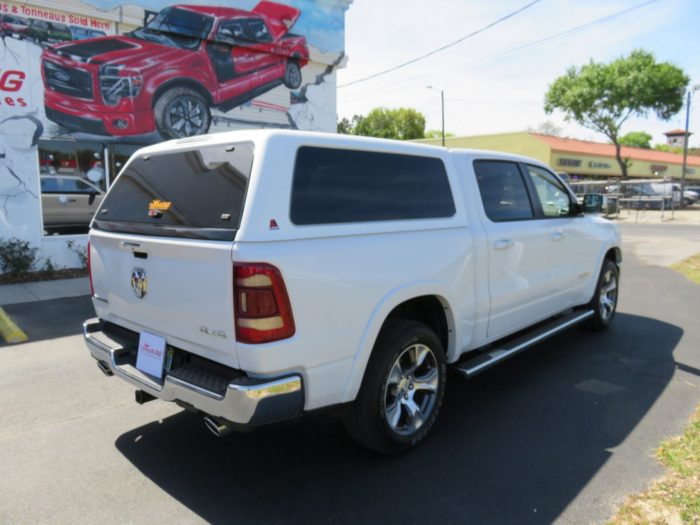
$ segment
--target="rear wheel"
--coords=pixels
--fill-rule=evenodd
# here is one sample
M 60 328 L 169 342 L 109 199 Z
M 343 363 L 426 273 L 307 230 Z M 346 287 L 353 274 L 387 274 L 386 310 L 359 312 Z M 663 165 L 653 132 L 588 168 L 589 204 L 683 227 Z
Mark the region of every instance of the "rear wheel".
M 595 331 L 601 331 L 607 329 L 615 315 L 618 298 L 619 288 L 619 271 L 617 265 L 608 258 L 603 264 L 594 296 L 589 305 L 594 311 L 594 315 L 586 321 L 586 327 Z
M 444 394 L 446 375 L 445 357 L 441 342 L 433 330 L 419 322 L 403 320 L 391 320 L 382 331 L 369 361 L 358 397 L 348 410 L 345 419 L 346 428 L 353 438 L 367 447 L 386 454 L 397 454 L 408 450 L 424 439 L 431 429 L 437 418 Z
M 188 87 L 175 87 L 167 90 L 159 96 L 154 105 L 154 112 L 157 129 L 164 138 L 182 138 L 207 133 L 211 122 L 211 113 L 208 103 L 200 93 Z
M 297 61 L 291 60 L 287 62 L 284 79 L 283 82 L 286 87 L 290 89 L 298 89 L 302 82 L 302 78 L 301 69 Z

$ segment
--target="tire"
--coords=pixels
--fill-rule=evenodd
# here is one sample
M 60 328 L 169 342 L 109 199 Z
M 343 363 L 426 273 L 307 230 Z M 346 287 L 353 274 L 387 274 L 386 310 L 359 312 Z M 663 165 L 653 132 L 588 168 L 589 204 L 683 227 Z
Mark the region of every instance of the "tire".
M 584 326 L 588 329 L 594 331 L 602 331 L 607 329 L 615 316 L 619 292 L 619 270 L 617 264 L 606 258 L 602 266 L 595 292 L 589 306 L 594 311 L 594 315 L 586 321 Z
M 297 89 L 301 86 L 302 78 L 301 69 L 297 61 L 289 60 L 286 65 L 285 74 L 283 78 L 283 82 L 286 87 L 290 89 Z
M 446 364 L 445 355 L 441 342 L 433 330 L 419 322 L 404 320 L 389 320 L 381 332 L 369 360 L 358 396 L 345 415 L 345 425 L 348 432 L 356 441 L 371 449 L 384 454 L 398 454 L 408 451 L 422 441 L 430 431 L 436 420 L 444 397 L 446 378 Z
M 211 122 L 211 113 L 209 105 L 205 98 L 198 92 L 188 87 L 174 87 L 165 91 L 159 96 L 154 105 L 154 113 L 157 129 L 164 138 L 182 138 L 206 133 L 209 129 Z

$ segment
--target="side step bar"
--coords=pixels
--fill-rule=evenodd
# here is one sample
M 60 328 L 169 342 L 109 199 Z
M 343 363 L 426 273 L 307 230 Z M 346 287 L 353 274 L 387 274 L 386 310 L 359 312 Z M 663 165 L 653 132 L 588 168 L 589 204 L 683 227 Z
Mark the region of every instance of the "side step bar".
M 581 322 L 594 315 L 594 311 L 589 309 L 573 311 L 539 325 L 534 329 L 509 339 L 504 340 L 501 344 L 496 343 L 497 347 L 488 349 L 473 355 L 468 354 L 464 360 L 457 363 L 454 368 L 457 372 L 467 377 L 471 377 L 538 343 L 543 341 Z

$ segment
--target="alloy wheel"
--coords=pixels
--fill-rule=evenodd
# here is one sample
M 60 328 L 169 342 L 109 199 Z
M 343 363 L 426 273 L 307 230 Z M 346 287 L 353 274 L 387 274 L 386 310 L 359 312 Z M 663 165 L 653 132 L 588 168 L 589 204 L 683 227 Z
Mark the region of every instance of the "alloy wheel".
M 617 298 L 617 278 L 613 270 L 607 270 L 604 274 L 600 289 L 599 301 L 600 305 L 600 315 L 603 320 L 608 320 L 614 312 Z
M 388 426 L 396 433 L 400 435 L 410 435 L 417 431 L 430 417 L 436 405 L 439 376 L 438 363 L 433 352 L 428 346 L 421 344 L 414 344 L 403 350 L 392 366 L 390 370 L 384 393 L 384 412 Z

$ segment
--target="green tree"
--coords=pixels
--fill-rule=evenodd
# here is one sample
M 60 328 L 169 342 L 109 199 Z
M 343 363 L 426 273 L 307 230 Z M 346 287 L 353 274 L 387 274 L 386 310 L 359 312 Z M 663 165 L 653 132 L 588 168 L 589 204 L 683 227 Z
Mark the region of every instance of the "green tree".
M 431 138 L 438 139 L 442 138 L 442 130 L 438 129 L 433 129 L 426 131 L 424 134 L 424 138 Z M 455 135 L 454 133 L 445 131 L 445 137 L 454 137 Z
M 668 144 L 656 144 L 653 148 L 654 150 L 673 153 L 678 154 L 683 154 L 683 148 L 678 146 L 672 146 Z M 690 152 L 692 148 L 689 148 L 689 155 L 691 154 Z
M 621 57 L 606 64 L 591 61 L 579 68 L 573 67 L 551 84 L 545 96 L 544 110 L 550 114 L 556 110 L 562 110 L 567 121 L 574 121 L 583 126 L 605 134 L 616 147 L 616 158 L 621 170 L 623 178 L 627 178 L 627 165 L 620 153 L 620 128 L 631 116 L 644 117 L 652 110 L 661 120 L 668 120 L 683 107 L 683 94 L 689 82 L 688 78 L 680 68 L 665 62 L 658 63 L 652 53 L 637 49 L 626 57 Z
M 621 146 L 625 146 L 646 149 L 651 149 L 651 144 L 652 136 L 648 133 L 641 131 L 635 131 L 627 133 L 619 138 L 619 142 Z
M 363 117 L 360 115 L 354 115 L 351 120 L 345 117 L 338 121 L 337 126 L 337 132 L 340 134 L 353 134 L 353 133 L 358 121 Z
M 358 135 L 383 138 L 406 140 L 423 138 L 425 130 L 425 119 L 424 115 L 414 109 L 408 108 L 389 109 L 387 108 L 375 108 L 369 112 L 366 116 L 359 118 L 353 130 L 353 134 Z

